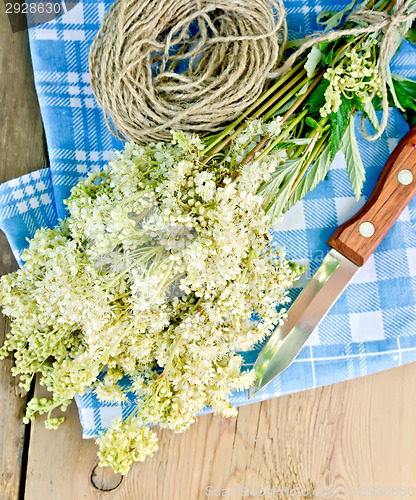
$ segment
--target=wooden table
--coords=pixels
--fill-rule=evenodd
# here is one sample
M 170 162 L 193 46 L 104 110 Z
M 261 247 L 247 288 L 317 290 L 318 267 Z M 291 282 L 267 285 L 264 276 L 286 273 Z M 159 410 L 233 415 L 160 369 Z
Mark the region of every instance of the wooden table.
M 41 420 L 25 428 L 21 420 L 26 399 L 10 372 L 12 361 L 0 362 L 0 500 L 23 498 L 30 500 L 116 499 L 121 500 L 181 500 L 219 497 L 223 487 L 230 497 L 236 487 L 247 487 L 252 490 L 270 489 L 266 498 L 272 498 L 274 485 L 274 498 L 356 498 L 370 496 L 370 487 L 387 488 L 381 496 L 394 496 L 393 487 L 414 487 L 416 496 L 416 363 L 370 376 L 241 408 L 238 418 L 226 419 L 212 415 L 201 417 L 185 434 L 175 435 L 169 431 L 159 431 L 160 449 L 153 459 L 135 466 L 122 481 L 109 470 L 97 469 L 96 446 L 92 440 L 83 440 L 75 406 L 70 407 L 67 420 L 58 431 L 46 431 Z M 3 9 L 0 18 L 0 182 L 40 168 L 46 161 L 45 141 L 34 87 L 26 33 L 12 33 Z M 5 237 L 1 235 L 0 274 L 8 273 L 17 267 Z M 6 319 L 1 317 L 0 344 L 8 327 Z

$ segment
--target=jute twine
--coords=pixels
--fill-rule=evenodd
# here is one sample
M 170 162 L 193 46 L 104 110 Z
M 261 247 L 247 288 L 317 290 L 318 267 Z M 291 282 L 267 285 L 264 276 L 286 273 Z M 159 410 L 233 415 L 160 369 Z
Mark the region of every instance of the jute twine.
M 124 139 L 142 143 L 152 140 L 171 140 L 171 129 L 209 134 L 221 130 L 224 124 L 234 119 L 260 96 L 268 78 L 274 77 L 286 40 L 285 12 L 281 0 L 117 0 L 107 15 L 90 51 L 90 72 L 93 91 L 105 114 L 108 125 L 114 134 Z

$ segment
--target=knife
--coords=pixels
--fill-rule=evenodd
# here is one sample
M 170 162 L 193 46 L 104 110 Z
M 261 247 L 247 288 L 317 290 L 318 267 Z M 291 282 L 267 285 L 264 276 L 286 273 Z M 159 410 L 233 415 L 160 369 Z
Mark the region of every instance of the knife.
M 416 125 L 406 135 L 399 143 L 388 159 L 379 177 L 373 192 L 363 207 L 349 220 L 337 228 L 328 241 L 331 249 L 314 275 L 289 309 L 286 322 L 281 326 L 277 327 L 261 351 L 254 365 L 256 378 L 254 384 L 249 388 L 248 395 L 249 399 L 290 365 L 310 336 L 336 301 L 350 281 L 369 258 L 407 205 L 416 193 Z

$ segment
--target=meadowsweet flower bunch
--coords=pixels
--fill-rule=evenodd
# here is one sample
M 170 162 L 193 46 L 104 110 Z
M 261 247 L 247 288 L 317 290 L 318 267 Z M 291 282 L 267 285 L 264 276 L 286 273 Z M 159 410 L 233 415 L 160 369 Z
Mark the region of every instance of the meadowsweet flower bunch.
M 275 82 L 241 116 L 216 135 L 202 138 L 175 132 L 171 143 L 127 144 L 102 172 L 96 172 L 74 187 L 67 203 L 69 216 L 57 228 L 39 230 L 24 253 L 25 266 L 0 280 L 0 304 L 11 319 L 11 330 L 0 352 L 0 358 L 14 352 L 15 364 L 12 374 L 20 376 L 22 386 L 28 390 L 36 373 L 53 397 L 32 400 L 27 404 L 26 423 L 39 414 L 47 414 L 46 427 L 58 428 L 63 418 L 52 414 L 56 408 L 66 409 L 76 394 L 92 388 L 102 401 L 138 401 L 127 420 L 117 420 L 98 440 L 101 465 L 111 465 L 116 471 L 127 472 L 132 463 L 153 454 L 157 448 L 156 434 L 148 427 L 156 423 L 180 433 L 195 421 L 195 416 L 206 404 L 227 417 L 236 413 L 227 398 L 232 391 L 250 387 L 254 373 L 244 370 L 239 352 L 250 348 L 284 320 L 288 292 L 301 270 L 285 258 L 284 250 L 270 243 L 267 232 L 271 224 L 279 221 L 282 214 L 326 178 L 333 158 L 341 148 L 354 192 L 359 198 L 365 177 L 355 135 L 354 119 L 359 110 L 381 134 L 386 120 L 379 125 L 375 111 L 380 107 L 380 90 L 385 109 L 387 89 L 393 105 L 401 109 L 410 125 L 415 123 L 416 83 L 391 74 L 387 63 L 385 83 L 380 80 L 380 53 L 385 34 L 382 29 L 371 30 L 361 11 L 360 21 L 349 20 L 342 36 L 302 40 L 303 52 L 287 72 Z M 383 57 L 387 62 L 410 29 L 415 1 L 405 0 L 405 19 L 400 25 L 392 48 Z M 395 12 L 394 1 L 365 2 L 367 10 Z M 337 27 L 344 12 L 354 7 L 354 1 L 342 13 L 332 13 L 326 24 Z M 350 29 L 364 26 L 364 30 L 355 36 Z
M 122 153 L 117 153 L 105 171 L 95 173 L 73 188 L 68 204 L 69 216 L 59 228 L 38 231 L 24 254 L 25 265 L 13 274 L 1 278 L 0 299 L 4 312 L 12 318 L 11 330 L 0 356 L 14 350 L 16 362 L 14 371 L 27 389 L 36 372 L 52 394 L 52 399 L 32 399 L 28 404 L 26 421 L 33 419 L 36 413 L 48 414 L 47 427 L 56 428 L 63 420 L 51 415 L 56 407 L 66 408 L 76 394 L 93 387 L 100 399 L 121 402 L 127 397 L 120 381 L 127 377 L 138 404 L 126 422 L 116 421 L 99 440 L 101 463 L 125 474 L 133 461 L 142 460 L 157 449 L 156 435 L 146 425 L 155 423 L 181 433 L 195 420 L 195 415 L 207 405 L 225 416 L 235 415 L 236 411 L 227 398 L 231 391 L 248 388 L 253 380 L 253 372 L 242 370 L 242 356 L 237 352 L 249 349 L 285 318 L 285 310 L 275 308 L 288 302 L 287 292 L 300 273 L 300 268 L 285 259 L 283 249 L 271 246 L 267 234 L 269 226 L 258 189 L 279 167 L 285 159 L 285 151 L 279 149 L 245 163 L 234 179 L 229 173 L 240 158 L 255 148 L 264 133 L 280 133 L 279 119 L 267 125 L 258 120 L 251 122 L 216 168 L 207 169 L 202 160 L 203 144 L 199 138 L 178 133 L 170 144 L 127 145 Z
M 382 81 L 379 75 L 379 63 L 376 52 L 377 46 L 377 41 L 369 37 L 365 42 L 347 51 L 341 61 L 334 60 L 333 65 L 324 72 L 324 78 L 330 82 L 325 92 L 325 104 L 320 110 L 321 117 L 324 117 L 337 112 L 342 104 L 342 96 L 348 99 L 356 98 L 363 106 L 368 103 L 376 96 L 381 98 Z

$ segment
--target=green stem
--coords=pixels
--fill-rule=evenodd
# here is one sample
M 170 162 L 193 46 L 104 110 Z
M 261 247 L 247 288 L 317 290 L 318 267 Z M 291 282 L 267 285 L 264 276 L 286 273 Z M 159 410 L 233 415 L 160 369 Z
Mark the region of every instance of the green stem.
M 283 121 L 285 121 L 294 113 L 313 91 L 318 85 L 321 81 L 323 76 L 323 72 L 317 75 L 317 76 L 311 84 L 306 92 L 299 97 L 299 98 L 283 116 Z
M 268 146 L 262 150 L 261 154 L 257 157 L 257 161 L 261 159 L 266 155 L 275 147 L 280 143 L 285 141 L 284 140 L 289 134 L 303 119 L 307 114 L 308 112 L 305 108 L 302 113 L 295 118 L 279 135 L 275 140 L 270 142 Z
M 246 275 L 250 265 L 255 255 L 255 250 L 253 249 L 251 249 L 247 260 L 245 268 L 241 276 L 239 281 L 242 283 Z
M 277 103 L 278 107 L 277 109 L 281 108 L 287 102 L 295 95 L 297 91 L 301 89 L 311 78 L 301 81 L 294 89 L 293 85 L 297 83 L 302 77 L 306 76 L 306 72 L 304 69 L 283 88 L 279 92 L 275 94 L 271 100 L 266 102 L 254 115 L 253 118 L 263 117 L 264 112 L 268 109 L 282 97 L 284 98 Z M 267 115 L 264 116 L 264 121 L 267 121 Z
M 173 361 L 174 358 L 178 351 L 178 350 L 184 341 L 183 337 L 179 336 L 175 341 L 171 349 L 171 351 L 168 358 L 163 371 L 160 376 L 160 379 L 162 376 L 166 377 L 167 372 L 168 372 L 172 365 Z
M 299 92 L 312 78 L 308 78 L 302 81 L 297 85 L 290 91 L 285 94 L 284 98 L 275 104 L 268 112 L 263 115 L 263 120 L 266 121 L 270 119 L 273 115 L 277 114 L 279 110 Z M 297 82 L 292 82 L 295 83 Z
M 142 257 L 135 260 L 128 266 L 111 280 L 110 282 L 106 284 L 105 288 L 106 292 L 129 271 L 135 266 L 143 260 L 143 257 L 147 257 L 147 261 L 151 257 L 157 255 L 162 252 L 164 248 L 162 245 L 156 246 L 139 248 L 134 254 L 138 256 L 143 253 Z
M 205 148 L 202 153 L 205 156 L 204 163 L 206 163 L 235 139 L 247 126 L 247 122 L 242 123 L 236 130 L 235 125 L 248 118 L 252 119 L 259 118 L 263 112 L 267 109 L 278 99 L 284 95 L 286 96 L 296 82 L 306 74 L 303 71 L 294 78 L 293 77 L 304 64 L 304 60 L 283 77 L 256 102 L 251 108 L 228 127 L 226 128 L 224 132 Z M 258 107 L 265 99 L 271 93 L 283 84 L 289 77 L 292 77 L 288 84 L 261 107 L 254 115 L 250 116 L 250 113 Z M 301 82 L 299 89 L 305 84 L 305 82 Z M 288 101 L 285 97 L 284 102 Z M 223 142 L 217 143 L 222 140 Z
M 301 114 L 292 121 L 279 135 L 275 140 L 271 141 L 267 148 L 263 149 L 265 145 L 271 138 L 269 134 L 265 135 L 259 143 L 250 152 L 242 161 L 238 166 L 238 167 L 233 173 L 231 177 L 233 181 L 238 175 L 240 171 L 242 166 L 243 166 L 250 161 L 255 157 L 256 153 L 262 150 L 262 152 L 257 158 L 258 160 L 264 157 L 268 153 L 287 136 L 290 132 L 298 123 L 302 121 L 303 117 L 307 114 L 307 110 L 304 110 Z
M 326 146 L 326 142 L 330 134 L 329 132 L 325 133 L 318 142 L 314 142 L 312 151 L 309 157 L 305 163 L 304 163 L 302 168 L 294 182 L 291 189 L 290 196 L 291 196 L 299 184 L 309 167 L 319 156 L 322 152 Z M 318 134 L 316 137 L 319 138 Z

